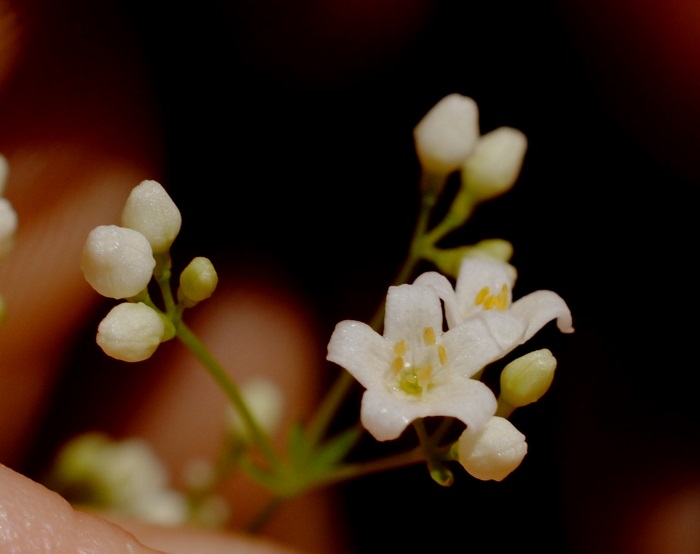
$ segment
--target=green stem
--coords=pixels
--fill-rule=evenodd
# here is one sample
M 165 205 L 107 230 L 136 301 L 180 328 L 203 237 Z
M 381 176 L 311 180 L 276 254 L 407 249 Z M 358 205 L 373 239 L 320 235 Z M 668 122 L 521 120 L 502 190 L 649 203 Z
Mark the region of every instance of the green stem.
M 176 335 L 193 353 L 220 387 L 240 415 L 244 423 L 250 432 L 252 439 L 260 449 L 267 462 L 274 468 L 280 468 L 280 460 L 268 436 L 258 424 L 249 409 L 240 391 L 220 364 L 192 331 L 181 320 L 175 323 L 176 329 Z

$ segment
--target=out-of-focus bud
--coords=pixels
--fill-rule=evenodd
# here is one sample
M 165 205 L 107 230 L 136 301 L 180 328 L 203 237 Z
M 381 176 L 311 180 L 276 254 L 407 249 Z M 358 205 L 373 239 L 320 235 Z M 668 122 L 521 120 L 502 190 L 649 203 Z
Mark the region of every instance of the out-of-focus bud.
M 468 97 L 455 93 L 447 96 L 440 100 L 421 120 L 414 129 L 414 138 L 416 151 L 421 165 L 425 171 L 440 174 L 447 174 L 459 169 L 465 160 L 471 153 L 475 146 L 479 137 L 478 108 L 475 101 Z
M 205 257 L 195 257 L 181 273 L 179 281 L 178 299 L 185 302 L 189 306 L 208 298 L 212 295 L 216 288 L 218 283 L 218 276 L 214 267 L 210 260 Z
M 122 226 L 138 231 L 148 239 L 154 253 L 158 254 L 168 250 L 180 231 L 182 220 L 180 211 L 163 187 L 158 182 L 151 180 L 145 180 L 132 189 L 126 202 L 121 215 Z
M 98 327 L 96 342 L 106 354 L 116 359 L 128 362 L 135 362 L 147 359 L 153 354 L 164 337 L 165 333 L 165 324 L 160 314 L 145 304 L 124 302 L 114 307 L 100 323 Z
M 557 362 L 550 350 L 546 349 L 541 349 L 522 356 L 506 365 L 500 376 L 500 398 L 514 408 L 525 406 L 540 399 L 549 388 L 553 380 Z
M 0 196 L 4 195 L 4 191 L 9 172 L 9 165 L 6 158 L 0 153 Z
M 253 417 L 261 429 L 270 433 L 280 422 L 283 409 L 283 394 L 277 385 L 269 379 L 257 378 L 247 381 L 241 388 L 242 395 Z M 248 431 L 238 412 L 232 406 L 229 411 L 228 420 L 229 427 L 235 435 L 247 440 L 249 438 Z
M 457 446 L 458 460 L 468 473 L 477 479 L 501 481 L 515 469 L 519 466 L 527 452 L 527 444 L 524 435 L 519 431 L 505 418 L 493 416 L 483 427 L 475 431 L 467 427 L 458 440 Z
M 18 225 L 18 218 L 16 213 L 10 202 L 4 198 L 0 198 L 0 259 L 4 258 L 10 251 L 14 244 L 15 235 Z
M 461 172 L 462 176 L 462 184 L 476 200 L 483 201 L 498 196 L 508 191 L 515 183 L 520 173 L 527 148 L 527 138 L 522 132 L 510 127 L 500 127 L 482 136 L 477 143 L 472 153 L 463 163 Z
M 81 268 L 88 283 L 101 295 L 117 299 L 132 297 L 143 291 L 151 280 L 155 262 L 150 243 L 141 233 L 132 229 L 113 225 L 103 225 L 93 229 L 88 236 L 82 252 Z
M 512 256 L 513 252 L 513 248 L 511 243 L 502 239 L 485 239 L 473 245 L 444 250 L 440 249 L 436 249 L 430 253 L 430 258 L 442 273 L 453 278 L 457 278 L 462 262 L 465 257 L 480 257 L 484 258 L 495 259 L 499 261 L 508 262 Z

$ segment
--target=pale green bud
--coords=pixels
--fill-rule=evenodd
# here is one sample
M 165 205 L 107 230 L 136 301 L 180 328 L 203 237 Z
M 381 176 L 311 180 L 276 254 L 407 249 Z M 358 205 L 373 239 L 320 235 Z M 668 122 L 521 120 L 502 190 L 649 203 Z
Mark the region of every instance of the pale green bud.
M 180 211 L 163 187 L 158 182 L 151 180 L 145 180 L 131 190 L 121 214 L 121 225 L 138 231 L 146 237 L 151 245 L 154 253 L 158 254 L 168 250 L 180 231 L 182 220 Z
M 204 300 L 210 297 L 216 289 L 218 282 L 218 276 L 214 267 L 210 260 L 205 257 L 195 257 L 181 273 L 179 283 L 180 287 L 178 293 L 179 299 L 191 304 Z
M 98 327 L 96 342 L 107 355 L 116 359 L 129 362 L 135 362 L 147 359 L 153 354 L 165 336 L 165 324 L 160 314 L 144 303 L 134 303 L 124 302 L 114 307 L 100 323 Z
M 517 408 L 530 404 L 540 399 L 549 388 L 553 380 L 557 362 L 550 350 L 546 349 L 541 349 L 522 356 L 506 365 L 500 376 L 500 397 L 512 407 Z
M 446 174 L 458 170 L 474 148 L 479 138 L 478 109 L 476 102 L 471 98 L 454 93 L 445 97 L 432 107 L 414 128 L 414 139 L 417 155 L 423 169 L 429 173 Z
M 473 245 L 459 247 L 451 249 L 434 249 L 430 254 L 430 258 L 442 273 L 453 278 L 457 278 L 462 262 L 465 257 L 477 257 L 495 259 L 499 261 L 508 262 L 512 256 L 513 252 L 513 248 L 511 243 L 502 239 L 485 239 Z
M 113 225 L 103 225 L 95 228 L 90 232 L 83 249 L 81 259 L 81 268 L 88 283 L 101 295 L 117 299 L 132 297 L 145 290 L 151 280 L 155 262 L 150 243 L 141 233 L 132 229 Z
M 475 199 L 482 201 L 498 196 L 508 191 L 515 183 L 520 173 L 527 147 L 527 138 L 521 131 L 508 127 L 500 127 L 482 136 L 477 143 L 472 153 L 464 162 L 462 166 L 462 183 Z
M 458 460 L 468 473 L 477 479 L 501 481 L 515 469 L 519 466 L 527 452 L 527 444 L 524 435 L 519 431 L 505 418 L 493 416 L 485 425 L 475 431 L 468 426 L 458 440 L 457 446 Z

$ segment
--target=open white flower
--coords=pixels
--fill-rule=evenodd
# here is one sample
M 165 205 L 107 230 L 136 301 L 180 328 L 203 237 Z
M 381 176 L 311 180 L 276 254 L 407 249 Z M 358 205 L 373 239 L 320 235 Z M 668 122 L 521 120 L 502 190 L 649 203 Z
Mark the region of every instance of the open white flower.
M 444 302 L 446 319 L 449 327 L 453 329 L 466 326 L 469 330 L 468 334 L 471 345 L 469 356 L 471 365 L 482 367 L 504 356 L 534 336 L 544 325 L 555 319 L 560 332 L 573 333 L 572 318 L 569 308 L 560 296 L 550 290 L 539 290 L 512 302 L 512 291 L 516 278 L 515 268 L 508 263 L 486 258 L 465 258 L 462 262 L 454 290 L 447 277 L 435 272 L 427 272 L 417 278 L 413 284 L 432 287 Z
M 477 430 L 495 413 L 496 400 L 492 391 L 483 383 L 470 377 L 481 368 L 470 363 L 470 350 L 478 346 L 469 336 L 470 328 L 460 326 L 443 333 L 443 312 L 439 297 L 431 287 L 412 285 L 389 287 L 386 303 L 384 337 L 362 322 L 345 320 L 337 325 L 329 342 L 327 359 L 345 368 L 366 388 L 361 405 L 361 420 L 364 427 L 379 441 L 396 439 L 414 419 L 431 416 L 452 416 Z
M 476 430 L 469 428 L 464 430 L 458 441 L 457 448 L 459 461 L 469 474 L 481 480 L 490 480 L 501 481 L 515 469 L 519 466 L 527 452 L 527 444 L 524 435 L 519 431 L 505 418 L 494 416 L 480 429 Z

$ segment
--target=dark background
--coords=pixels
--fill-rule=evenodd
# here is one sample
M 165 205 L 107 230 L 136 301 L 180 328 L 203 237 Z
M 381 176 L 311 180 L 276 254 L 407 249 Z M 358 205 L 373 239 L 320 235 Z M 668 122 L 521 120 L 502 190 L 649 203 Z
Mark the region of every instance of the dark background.
M 684 82 L 673 83 L 664 60 L 662 23 L 626 2 L 476 2 L 464 0 L 384 2 L 205 1 L 176 8 L 172 4 L 123 0 L 122 6 L 149 63 L 167 147 L 165 183 L 183 213 L 184 226 L 177 249 L 211 257 L 222 275 L 252 271 L 283 280 L 314 308 L 328 336 L 339 319 L 369 319 L 405 253 L 417 209 L 417 169 L 411 129 L 436 101 L 454 91 L 474 98 L 479 106 L 482 133 L 506 124 L 526 133 L 530 145 L 520 179 L 512 192 L 479 209 L 472 223 L 449 239 L 457 245 L 497 236 L 513 242 L 519 275 L 515 297 L 543 288 L 557 291 L 571 306 L 576 334 L 564 336 L 548 325 L 529 346 L 550 348 L 560 362 L 552 389 L 539 403 L 516 412 L 512 421 L 527 436 L 529 451 L 520 468 L 501 483 L 479 482 L 460 472 L 451 490 L 436 486 L 421 466 L 366 478 L 343 489 L 356 552 L 442 550 L 473 552 L 646 552 L 635 540 L 638 519 L 661 492 L 698 481 L 698 417 L 692 348 L 696 335 L 695 244 L 698 185 L 696 115 Z M 391 446 L 363 445 L 367 455 Z M 682 35 L 667 39 L 683 52 Z

